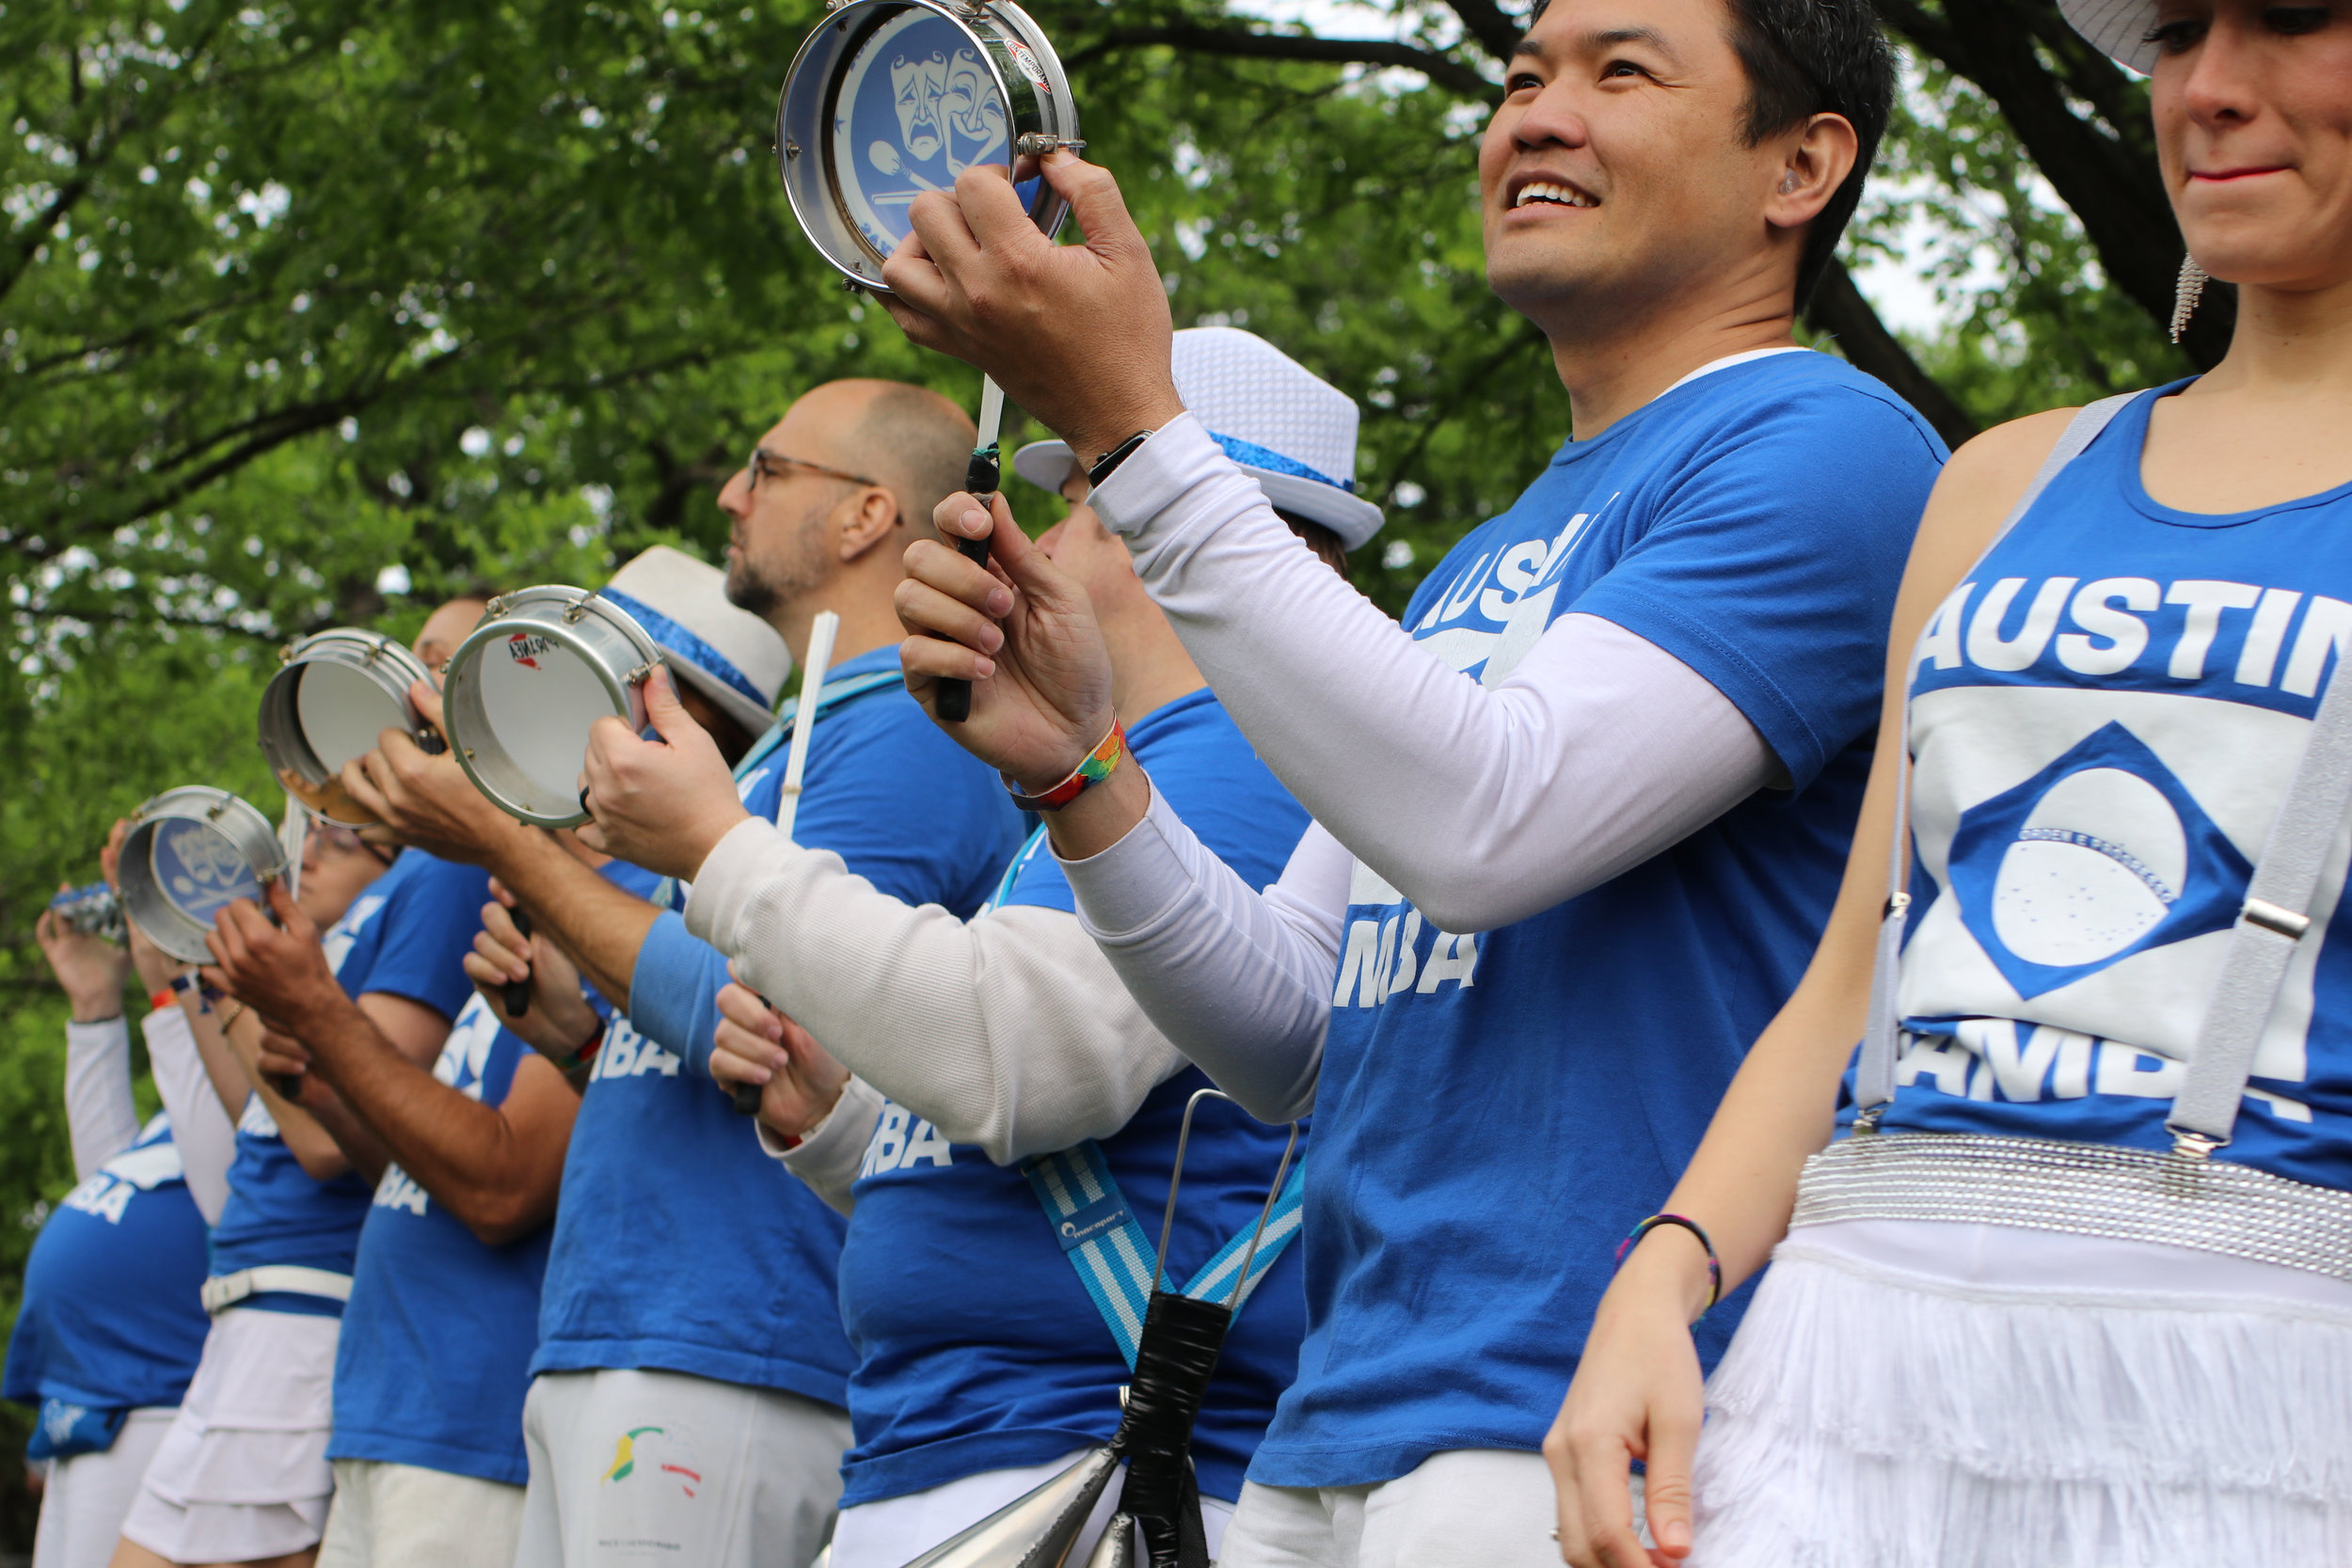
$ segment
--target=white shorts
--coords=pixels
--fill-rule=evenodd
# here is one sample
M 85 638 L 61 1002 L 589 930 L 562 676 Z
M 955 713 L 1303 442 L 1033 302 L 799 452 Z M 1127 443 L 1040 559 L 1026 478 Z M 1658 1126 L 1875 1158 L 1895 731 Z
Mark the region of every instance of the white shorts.
M 332 1462 L 337 1488 L 315 1568 L 513 1568 L 526 1494 L 520 1486 L 391 1462 L 344 1459 Z
M 173 1423 L 177 1407 L 144 1407 L 130 1411 L 109 1449 L 49 1462 L 30 1568 L 106 1568 L 150 1461 Z
M 850 1438 L 845 1411 L 798 1395 L 667 1371 L 605 1370 L 543 1374 L 534 1380 L 526 1403 L 524 1425 L 531 1477 L 516 1568 L 609 1568 L 655 1562 L 685 1568 L 803 1568 L 823 1548 L 842 1489 L 838 1465 Z
M 334 1481 L 325 1453 L 331 1429 L 333 1370 L 341 1320 L 238 1307 L 215 1318 L 193 1382 L 172 1425 L 159 1446 L 121 1529 L 124 1537 L 174 1562 L 238 1562 L 303 1551 L 321 1540 Z
M 1466 1449 L 1436 1453 L 1404 1477 L 1367 1486 L 1291 1489 L 1247 1482 L 1218 1560 L 1220 1568 L 1559 1568 L 1555 1487 L 1540 1454 L 1509 1450 Z
M 1089 1450 L 1080 1449 L 1046 1465 L 987 1471 L 919 1492 L 842 1510 L 826 1568 L 899 1568 L 1063 1471 Z M 1115 1483 L 1106 1490 L 1067 1558 L 1071 1563 L 1087 1562 L 1117 1506 L 1119 1488 Z M 1203 1496 L 1201 1507 L 1209 1556 L 1216 1560 L 1234 1505 Z M 1136 1560 L 1144 1560 L 1138 1536 Z

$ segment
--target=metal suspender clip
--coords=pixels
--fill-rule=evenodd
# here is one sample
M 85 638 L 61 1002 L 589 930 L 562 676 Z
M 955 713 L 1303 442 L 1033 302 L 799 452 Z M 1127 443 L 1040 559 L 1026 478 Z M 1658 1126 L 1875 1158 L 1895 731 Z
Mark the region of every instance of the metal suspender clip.
M 2241 918 L 2249 924 L 2293 941 L 2299 941 L 2312 925 L 2311 917 L 2260 898 L 2249 896 L 2241 908 Z

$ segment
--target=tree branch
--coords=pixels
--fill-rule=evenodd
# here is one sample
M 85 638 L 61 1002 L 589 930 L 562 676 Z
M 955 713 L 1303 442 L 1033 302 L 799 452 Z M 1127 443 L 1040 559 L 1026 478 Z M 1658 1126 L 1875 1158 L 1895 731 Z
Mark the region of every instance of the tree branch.
M 1288 34 L 1257 33 L 1232 28 L 1175 24 L 1113 31 L 1072 58 L 1074 67 L 1099 55 L 1120 49 L 1163 46 L 1202 55 L 1329 64 L 1357 64 L 1414 71 L 1456 95 L 1498 103 L 1502 89 L 1475 71 L 1443 55 L 1394 40 L 1331 39 Z
M 2160 325 L 2169 320 L 2182 245 L 2154 162 L 2076 115 L 2059 83 L 2037 55 L 2035 24 L 2050 0 L 1942 0 L 1942 17 L 1931 16 L 1915 0 L 1877 0 L 1884 21 L 1921 49 L 1986 93 L 2040 170 L 2079 221 L 2112 282 Z M 2182 346 L 2193 360 L 2208 368 L 2225 353 L 2234 312 L 2226 291 L 2214 291 L 2211 307 L 2200 312 Z
M 1915 361 L 1901 342 L 1887 329 L 1841 261 L 1832 259 L 1804 314 L 1811 325 L 1833 336 L 1850 362 L 1883 382 L 1915 408 L 1951 447 L 1955 448 L 1979 432 L 1979 425 Z
M 1495 0 L 1447 0 L 1449 7 L 1462 23 L 1468 34 L 1494 59 L 1507 63 L 1524 29 L 1520 22 L 1502 9 Z

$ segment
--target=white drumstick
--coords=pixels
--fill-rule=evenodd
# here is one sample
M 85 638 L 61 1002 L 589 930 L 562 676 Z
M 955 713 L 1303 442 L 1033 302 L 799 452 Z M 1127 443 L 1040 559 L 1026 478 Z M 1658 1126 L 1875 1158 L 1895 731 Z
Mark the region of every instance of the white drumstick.
M 291 792 L 287 794 L 285 813 L 280 832 L 281 843 L 287 861 L 284 881 L 289 897 L 299 897 L 301 866 L 307 834 L 308 816 L 301 802 Z
M 814 618 L 803 670 L 803 681 L 795 714 L 793 736 L 789 745 L 775 825 L 788 841 L 792 835 L 811 736 L 815 726 L 821 691 L 840 624 L 838 614 L 826 610 Z M 739 1083 L 729 1089 L 739 1114 L 756 1115 L 763 1091 L 757 1084 Z
M 840 623 L 837 613 L 828 610 L 818 613 L 812 626 L 793 734 L 788 750 L 776 824 L 788 840 L 792 834 L 810 740 L 818 715 L 818 705 Z

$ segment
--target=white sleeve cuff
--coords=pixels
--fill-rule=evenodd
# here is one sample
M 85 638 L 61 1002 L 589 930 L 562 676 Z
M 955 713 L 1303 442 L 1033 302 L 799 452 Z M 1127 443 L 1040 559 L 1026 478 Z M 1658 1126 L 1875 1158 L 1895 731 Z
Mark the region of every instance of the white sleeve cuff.
M 1216 461 L 1230 461 L 1196 415 L 1185 412 L 1152 433 L 1151 438 L 1128 457 L 1089 496 L 1089 502 L 1108 530 L 1133 538 L 1141 535 L 1157 516 L 1174 504 L 1184 492 L 1201 478 L 1204 467 Z
M 854 1208 L 850 1192 L 884 1101 L 881 1092 L 852 1074 L 840 1099 L 821 1120 L 790 1148 L 764 1121 L 755 1125 L 762 1150 L 779 1161 L 830 1206 L 846 1216 Z
M 1186 861 L 1174 846 L 1191 836 L 1162 793 L 1154 789 L 1145 816 L 1117 842 L 1095 855 L 1073 862 L 1055 854 L 1072 885 L 1085 929 L 1098 940 L 1115 942 L 1154 926 L 1193 891 L 1193 879 Z

